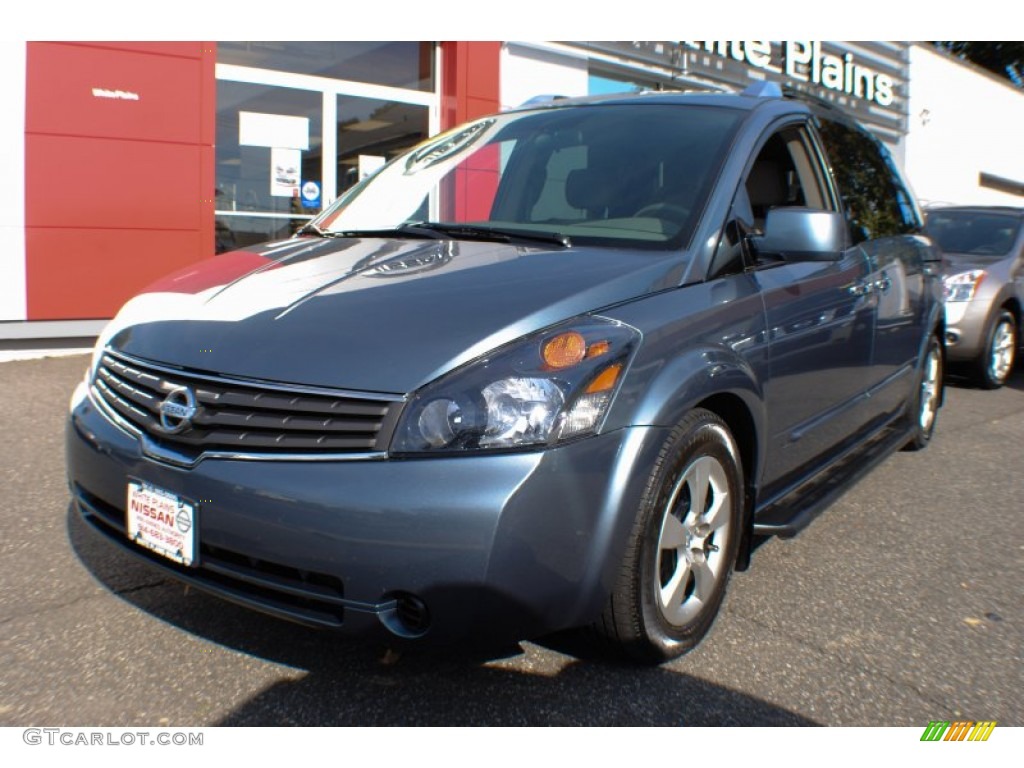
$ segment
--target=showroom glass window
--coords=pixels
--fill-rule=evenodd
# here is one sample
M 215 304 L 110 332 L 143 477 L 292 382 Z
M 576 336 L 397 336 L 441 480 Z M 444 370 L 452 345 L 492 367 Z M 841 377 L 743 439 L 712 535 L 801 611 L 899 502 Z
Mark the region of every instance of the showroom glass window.
M 421 42 L 301 42 L 231 41 L 218 43 L 215 218 L 217 253 L 291 235 L 342 193 L 396 155 L 437 132 L 439 107 L 434 44 Z
M 658 90 L 656 83 L 652 80 L 640 79 L 592 69 L 588 72 L 588 95 L 594 96 L 598 95 L 637 92 L 648 90 Z
M 370 99 L 341 95 L 337 99 L 337 156 L 336 197 L 398 155 L 413 147 L 428 137 L 428 110 L 422 106 L 380 99 Z
M 434 48 L 432 43 L 408 41 L 315 41 L 293 42 L 258 41 L 229 41 L 218 43 L 218 62 L 243 66 L 426 91 L 434 91 Z
M 215 206 L 217 212 L 217 252 L 271 239 L 290 236 L 303 222 L 302 218 L 288 218 L 286 214 L 316 214 L 320 208 L 303 209 L 300 185 L 309 182 L 320 183 L 322 151 L 321 103 L 317 94 L 300 90 L 219 80 L 216 138 L 216 173 Z M 288 117 L 283 133 L 290 124 L 294 138 L 283 137 L 276 141 L 259 135 L 262 116 Z M 229 214 L 284 214 L 280 217 L 233 215 Z

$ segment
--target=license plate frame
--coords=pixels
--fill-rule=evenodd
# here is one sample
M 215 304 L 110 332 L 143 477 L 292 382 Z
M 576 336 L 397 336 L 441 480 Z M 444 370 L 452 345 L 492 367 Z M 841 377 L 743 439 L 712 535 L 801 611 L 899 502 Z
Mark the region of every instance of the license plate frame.
M 198 505 L 193 501 L 140 479 L 130 477 L 127 484 L 126 503 L 126 535 L 135 543 L 183 566 L 190 567 L 198 564 Z

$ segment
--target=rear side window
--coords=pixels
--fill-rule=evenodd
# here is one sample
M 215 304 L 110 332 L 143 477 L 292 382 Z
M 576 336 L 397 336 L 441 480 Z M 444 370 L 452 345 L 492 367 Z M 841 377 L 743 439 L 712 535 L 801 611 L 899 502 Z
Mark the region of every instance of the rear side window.
M 828 119 L 821 119 L 820 134 L 833 168 L 834 177 L 844 204 L 854 244 L 867 240 L 920 232 L 921 224 L 915 204 L 901 181 L 888 152 L 882 144 L 862 130 Z

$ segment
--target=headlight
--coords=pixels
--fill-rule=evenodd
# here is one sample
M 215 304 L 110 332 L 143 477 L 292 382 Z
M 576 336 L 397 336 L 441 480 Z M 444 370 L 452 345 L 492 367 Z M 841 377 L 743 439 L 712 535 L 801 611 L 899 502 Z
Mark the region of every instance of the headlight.
M 460 368 L 421 389 L 411 399 L 403 413 L 391 447 L 391 453 L 458 452 L 544 446 L 597 432 L 623 377 L 628 360 L 640 337 L 636 329 L 608 320 L 587 317 L 520 339 Z
M 986 274 L 985 270 L 970 270 L 945 277 L 943 281 L 945 298 L 946 302 L 963 302 L 971 300 L 977 291 Z

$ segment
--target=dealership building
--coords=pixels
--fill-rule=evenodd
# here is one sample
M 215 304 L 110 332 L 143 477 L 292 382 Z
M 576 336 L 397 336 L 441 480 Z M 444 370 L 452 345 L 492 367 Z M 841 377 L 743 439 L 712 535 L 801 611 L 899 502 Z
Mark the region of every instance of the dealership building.
M 0 42 L 0 80 L 9 106 L 0 117 L 0 149 L 6 181 L 0 188 L 0 341 L 94 336 L 125 300 L 162 275 L 224 251 L 291 234 L 324 207 L 392 157 L 436 133 L 471 118 L 516 106 L 539 95 L 576 96 L 646 89 L 741 89 L 757 81 L 774 81 L 850 112 L 891 148 L 923 204 L 1024 205 L 1024 158 L 1019 131 L 1024 122 L 1024 91 L 982 70 L 947 56 L 922 43 L 787 41 L 540 42 L 402 42 Z

